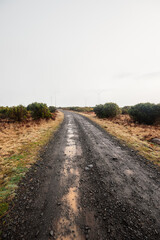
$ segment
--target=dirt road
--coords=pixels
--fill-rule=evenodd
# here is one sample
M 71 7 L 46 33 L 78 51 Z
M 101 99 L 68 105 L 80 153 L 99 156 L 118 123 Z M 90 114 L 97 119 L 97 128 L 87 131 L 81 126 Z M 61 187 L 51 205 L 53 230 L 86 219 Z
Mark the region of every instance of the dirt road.
M 65 112 L 64 122 L 41 156 L 41 160 L 30 170 L 26 177 L 22 182 L 18 191 L 17 197 L 14 203 L 14 207 L 9 216 L 8 225 L 3 234 L 3 239 L 13 239 L 17 240 L 22 239 L 30 240 L 34 239 L 45 240 L 57 239 L 58 240 L 63 239 L 120 240 L 141 239 L 156 240 L 160 239 L 160 181 L 159 183 L 160 172 L 150 163 L 112 137 L 94 123 L 82 116 L 75 113 Z

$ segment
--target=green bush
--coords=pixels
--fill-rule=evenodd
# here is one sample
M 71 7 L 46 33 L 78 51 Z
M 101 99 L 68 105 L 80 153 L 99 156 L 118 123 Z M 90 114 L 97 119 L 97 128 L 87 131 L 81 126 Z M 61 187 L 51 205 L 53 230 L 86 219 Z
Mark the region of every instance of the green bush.
M 122 114 L 124 114 L 124 115 L 129 113 L 129 108 L 130 110 L 131 106 L 125 106 L 121 108 Z
M 56 109 L 56 107 L 54 106 L 49 106 L 49 110 L 51 113 L 55 113 Z
M 111 103 L 108 103 L 104 104 L 104 108 L 103 106 L 104 110 L 103 108 L 104 116 L 105 118 L 114 117 L 118 116 L 117 115 L 121 113 L 121 110 L 117 104 L 115 103 L 109 102 Z
M 42 118 L 43 119 L 48 119 L 52 117 L 51 112 L 50 113 L 49 109 L 46 104 L 42 103 L 38 103 L 37 102 L 30 104 L 27 106 L 27 110 L 31 112 L 31 115 L 33 119 L 38 119 Z
M 156 104 L 158 105 L 155 105 L 155 113 L 156 121 L 159 120 L 160 120 L 160 104 Z
M 114 117 L 121 113 L 121 111 L 119 107 L 116 103 L 107 103 L 103 105 L 102 104 L 98 105 L 95 106 L 94 111 L 99 118 L 105 118 Z
M 94 111 L 97 116 L 97 117 L 102 118 L 104 118 L 104 105 L 100 104 L 98 105 L 96 105 L 93 110 L 94 110 Z
M 22 121 L 26 119 L 28 114 L 28 112 L 26 108 L 27 107 L 22 106 L 24 105 L 18 105 L 20 106 L 9 107 L 7 111 L 7 114 L 8 118 L 16 121 Z
M 139 122 L 137 123 L 142 123 L 150 125 L 151 124 L 155 123 L 155 122 L 160 116 L 160 104 L 154 105 L 156 104 L 148 103 L 140 103 L 136 105 L 131 107 L 129 111 L 129 114 L 133 120 Z
M 10 108 L 6 107 L 0 107 L 0 119 L 3 119 L 8 118 L 8 109 Z

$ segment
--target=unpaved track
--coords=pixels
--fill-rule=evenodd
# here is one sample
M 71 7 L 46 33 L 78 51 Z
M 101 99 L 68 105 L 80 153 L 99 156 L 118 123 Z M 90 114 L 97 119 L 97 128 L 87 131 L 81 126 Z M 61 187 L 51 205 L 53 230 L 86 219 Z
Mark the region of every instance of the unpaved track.
M 150 163 L 125 146 L 121 144 L 94 123 L 82 116 L 75 113 L 65 112 L 65 118 L 63 124 L 49 144 L 42 156 L 40 161 L 30 170 L 26 177 L 21 183 L 14 203 L 15 205 L 7 220 L 8 225 L 3 232 L 3 239 L 13 239 L 17 240 L 22 239 L 30 240 L 35 239 L 43 240 L 54 239 L 60 240 L 66 239 L 117 240 L 143 239 L 153 240 L 160 240 L 160 193 L 159 189 L 160 185 L 159 179 L 160 175 L 159 171 Z

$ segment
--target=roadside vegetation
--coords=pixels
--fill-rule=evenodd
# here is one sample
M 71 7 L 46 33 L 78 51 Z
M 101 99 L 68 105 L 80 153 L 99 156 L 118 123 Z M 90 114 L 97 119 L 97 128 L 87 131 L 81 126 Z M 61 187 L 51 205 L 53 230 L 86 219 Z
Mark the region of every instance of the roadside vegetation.
M 113 103 L 107 103 L 103 105 L 102 104 L 94 106 L 94 112 L 82 113 L 81 114 L 86 116 L 100 125 L 108 132 L 112 135 L 123 141 L 125 144 L 139 152 L 139 154 L 152 161 L 160 166 L 160 104 L 144 103 L 137 104 L 134 106 L 127 106 L 120 108 L 117 104 Z
M 15 194 L 15 191 L 18 185 L 18 183 L 28 170 L 31 166 L 38 159 L 38 155 L 40 150 L 49 140 L 53 133 L 59 126 L 63 119 L 63 113 L 57 111 L 55 107 L 50 105 L 49 109 L 46 104 L 40 103 L 32 103 L 26 107 L 22 106 L 6 107 L 0 107 L 0 217 L 2 217 L 8 210 L 10 204 Z
M 121 109 L 119 107 L 116 103 L 106 103 L 103 105 L 101 104 L 94 107 L 94 111 L 99 118 L 104 118 L 115 117 L 121 113 Z
M 61 109 L 66 110 L 67 110 L 79 112 L 93 112 L 93 107 L 65 107 Z

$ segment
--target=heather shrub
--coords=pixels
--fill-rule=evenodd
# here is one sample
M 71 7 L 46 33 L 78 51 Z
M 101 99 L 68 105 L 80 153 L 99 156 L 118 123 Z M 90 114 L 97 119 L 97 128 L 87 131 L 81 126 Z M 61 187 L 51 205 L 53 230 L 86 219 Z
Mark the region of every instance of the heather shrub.
M 49 106 L 49 110 L 52 114 L 53 113 L 56 111 L 56 107 L 54 106 Z
M 158 105 L 155 105 L 154 110 L 155 108 L 155 112 L 156 120 L 160 120 L 160 104 L 156 104 Z
M 133 120 L 139 122 L 137 123 L 142 123 L 146 124 L 151 125 L 154 123 L 155 123 L 156 119 L 160 117 L 160 104 L 154 105 L 156 104 L 148 103 L 140 103 L 136 105 L 131 107 L 130 111 L 129 109 L 129 114 L 130 116 Z
M 27 107 L 22 106 L 24 105 L 18 105 L 20 106 L 16 106 L 10 107 L 8 108 L 7 113 L 6 112 L 8 118 L 16 121 L 22 121 L 26 119 L 28 114 L 28 112 L 26 108 Z
M 0 119 L 4 119 L 8 117 L 8 109 L 10 108 L 6 107 L 0 107 Z
M 116 117 L 117 115 L 121 113 L 121 110 L 117 104 L 115 103 L 109 102 L 111 103 L 108 103 L 104 104 L 103 109 L 105 119 L 106 118 L 112 117 Z
M 122 114 L 124 115 L 129 113 L 129 109 L 132 107 L 129 106 L 125 106 L 121 108 Z
M 42 103 L 38 103 L 37 102 L 30 104 L 27 106 L 27 110 L 31 112 L 31 115 L 33 119 L 38 119 L 42 118 L 43 119 L 48 119 L 52 117 L 51 112 L 50 113 L 49 109 L 46 104 Z
M 97 116 L 97 117 L 102 118 L 104 118 L 104 110 L 103 112 L 104 108 L 104 105 L 100 104 L 98 105 L 96 105 L 93 110 L 94 110 L 94 111 Z
M 111 103 L 105 103 L 104 105 L 100 104 L 101 105 L 96 105 L 94 108 L 94 112 L 96 113 L 97 117 L 101 118 L 105 118 L 114 117 L 121 113 L 121 110 L 117 104 L 115 103 L 109 102 Z

